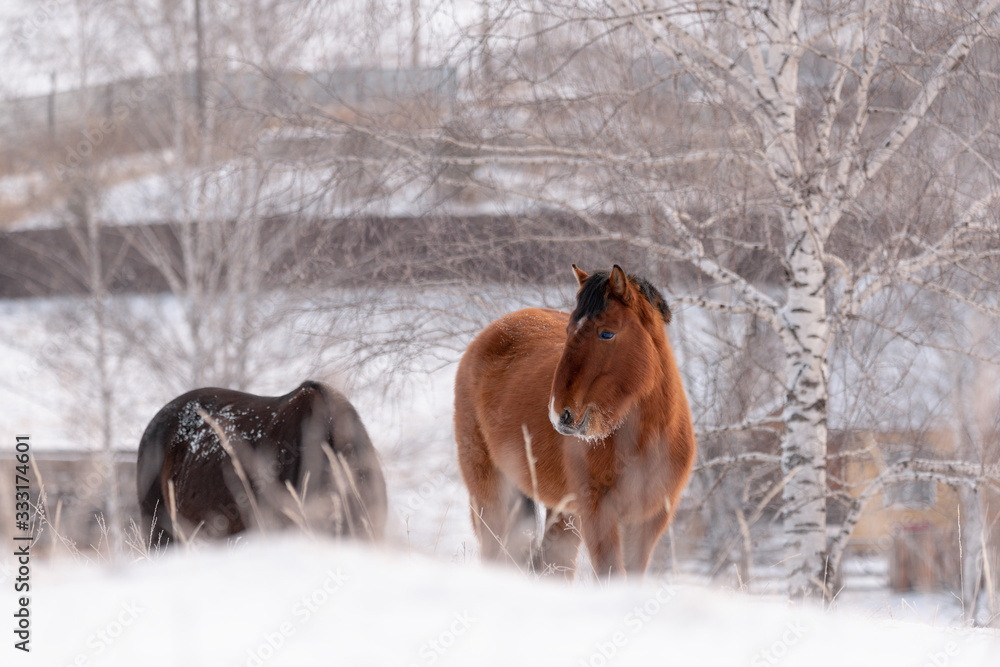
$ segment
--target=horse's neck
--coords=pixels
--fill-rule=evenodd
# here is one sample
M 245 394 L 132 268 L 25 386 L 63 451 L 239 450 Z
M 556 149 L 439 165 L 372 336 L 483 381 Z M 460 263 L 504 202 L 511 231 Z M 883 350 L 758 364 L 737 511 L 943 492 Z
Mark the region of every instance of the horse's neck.
M 651 390 L 639 399 L 628 419 L 642 420 L 636 425 L 644 438 L 655 437 L 667 430 L 679 405 L 678 401 L 686 401 L 677 367 L 671 350 L 668 345 L 660 358 L 660 373 Z

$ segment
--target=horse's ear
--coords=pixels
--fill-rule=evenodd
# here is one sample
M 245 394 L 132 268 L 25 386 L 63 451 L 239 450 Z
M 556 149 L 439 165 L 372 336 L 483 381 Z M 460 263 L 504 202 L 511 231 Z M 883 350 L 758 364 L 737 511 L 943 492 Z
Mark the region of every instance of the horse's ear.
M 615 264 L 610 274 L 609 281 L 609 286 L 611 294 L 625 303 L 628 304 L 630 300 L 629 295 L 627 277 L 624 271 L 619 265 Z
M 572 266 L 572 268 L 580 286 L 582 287 L 583 285 L 590 276 L 582 270 L 574 263 Z

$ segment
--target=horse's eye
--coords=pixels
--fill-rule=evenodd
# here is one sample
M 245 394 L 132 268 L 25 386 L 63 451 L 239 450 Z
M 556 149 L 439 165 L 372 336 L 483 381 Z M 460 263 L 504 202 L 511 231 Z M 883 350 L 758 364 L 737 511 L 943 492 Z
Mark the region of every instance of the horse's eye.
M 615 332 L 613 332 L 608 330 L 604 330 L 599 333 L 599 337 L 603 340 L 610 340 L 615 337 Z

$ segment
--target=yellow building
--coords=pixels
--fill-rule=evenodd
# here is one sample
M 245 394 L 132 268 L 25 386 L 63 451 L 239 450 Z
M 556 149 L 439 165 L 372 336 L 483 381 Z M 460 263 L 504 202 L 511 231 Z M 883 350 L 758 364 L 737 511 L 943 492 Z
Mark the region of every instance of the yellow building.
M 940 430 L 905 433 L 871 433 L 843 435 L 831 439 L 831 464 L 828 468 L 832 487 L 853 501 L 864 498 L 863 510 L 852 532 L 848 548 L 855 555 L 884 556 L 888 559 L 890 585 L 896 590 L 956 589 L 961 587 L 961 559 L 959 521 L 967 527 L 970 509 L 966 508 L 966 517 L 962 517 L 960 486 L 946 482 L 946 475 L 925 472 L 914 479 L 894 479 L 891 472 L 907 466 L 906 475 L 913 469 L 906 462 L 915 459 L 946 462 L 959 459 L 953 432 Z M 981 495 L 985 531 L 984 540 L 997 545 L 996 510 L 1000 509 L 1000 498 L 995 492 L 983 488 Z M 841 512 L 840 520 L 846 518 L 846 512 Z

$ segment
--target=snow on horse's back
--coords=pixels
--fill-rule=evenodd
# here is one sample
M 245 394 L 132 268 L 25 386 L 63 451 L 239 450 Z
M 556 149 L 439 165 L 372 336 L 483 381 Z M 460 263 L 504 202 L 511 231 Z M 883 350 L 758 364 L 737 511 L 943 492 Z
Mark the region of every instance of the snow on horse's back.
M 385 529 L 386 488 L 378 456 L 355 409 L 343 395 L 324 384 L 308 381 L 284 396 L 264 397 L 222 388 L 200 388 L 182 395 L 164 406 L 147 426 L 138 448 L 137 489 L 145 537 L 153 547 L 193 536 L 224 537 L 252 528 L 277 528 L 292 524 L 333 534 L 379 539 Z

